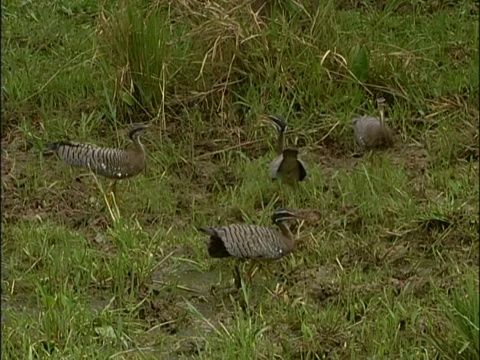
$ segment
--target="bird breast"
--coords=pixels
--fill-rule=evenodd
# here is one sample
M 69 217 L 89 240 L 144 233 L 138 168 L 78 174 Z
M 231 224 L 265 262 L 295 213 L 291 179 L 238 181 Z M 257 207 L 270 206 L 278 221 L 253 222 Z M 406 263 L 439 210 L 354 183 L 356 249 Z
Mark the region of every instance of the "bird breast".
M 306 176 L 306 168 L 304 164 L 301 160 L 296 157 L 285 157 L 281 154 L 275 158 L 272 162 L 270 166 L 270 177 L 274 180 L 280 178 L 284 181 L 288 183 L 293 183 L 298 181 L 302 181 Z

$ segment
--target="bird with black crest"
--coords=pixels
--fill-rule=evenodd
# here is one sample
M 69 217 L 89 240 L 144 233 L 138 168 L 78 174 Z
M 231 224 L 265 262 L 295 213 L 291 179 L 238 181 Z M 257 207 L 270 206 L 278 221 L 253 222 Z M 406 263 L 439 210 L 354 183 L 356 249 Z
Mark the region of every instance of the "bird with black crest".
M 277 134 L 276 149 L 277 157 L 271 162 L 270 169 L 270 176 L 272 180 L 279 180 L 287 184 L 292 185 L 304 180 L 307 175 L 306 167 L 303 161 L 299 158 L 297 149 L 293 148 L 285 148 L 285 132 L 287 128 L 287 123 L 284 117 L 280 115 L 270 115 L 269 118 L 271 124 L 275 129 Z

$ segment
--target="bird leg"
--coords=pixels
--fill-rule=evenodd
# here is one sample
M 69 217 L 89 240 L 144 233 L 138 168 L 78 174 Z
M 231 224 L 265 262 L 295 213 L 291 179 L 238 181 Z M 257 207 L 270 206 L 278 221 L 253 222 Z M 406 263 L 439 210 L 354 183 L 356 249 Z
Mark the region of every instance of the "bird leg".
M 111 191 L 113 195 L 115 198 L 115 199 L 117 198 L 116 193 L 117 182 L 118 181 L 114 180 L 112 185 L 111 187 Z
M 235 265 L 234 270 L 234 280 L 235 286 L 237 289 L 241 289 L 241 277 L 239 267 L 238 265 Z
M 109 187 L 106 193 L 106 200 L 107 204 L 106 205 L 109 209 L 113 210 L 116 209 L 115 212 L 116 214 L 118 210 L 117 190 L 117 182 L 118 181 L 114 180 Z
M 249 268 L 247 272 L 247 277 L 249 282 L 251 282 L 253 277 L 257 270 L 259 270 L 260 266 L 259 266 L 260 264 L 255 260 L 251 260 L 251 263 Z
M 113 204 L 113 203 L 117 203 L 117 196 L 116 192 L 117 182 L 118 181 L 114 180 L 109 189 L 107 193 L 107 200 L 109 203 L 110 206 L 114 205 Z M 108 201 L 109 197 L 111 200 L 112 201 Z

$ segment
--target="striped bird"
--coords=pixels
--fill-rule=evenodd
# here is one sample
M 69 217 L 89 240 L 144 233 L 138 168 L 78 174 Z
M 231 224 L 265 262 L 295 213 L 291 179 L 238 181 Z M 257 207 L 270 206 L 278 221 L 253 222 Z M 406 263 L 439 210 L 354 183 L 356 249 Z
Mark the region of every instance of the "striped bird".
M 377 102 L 379 108 L 380 118 L 378 118 L 366 115 L 361 117 L 354 118 L 352 122 L 354 133 L 356 143 L 363 149 L 385 149 L 393 146 L 394 142 L 393 131 L 384 123 L 384 105 L 385 99 L 381 98 L 377 100 Z
M 292 252 L 295 246 L 295 239 L 286 222 L 290 220 L 305 218 L 300 211 L 285 209 L 277 209 L 272 216 L 272 220 L 278 227 L 280 231 L 266 227 L 256 225 L 244 224 L 233 224 L 221 227 L 202 227 L 198 229 L 210 236 L 210 241 L 208 247 L 208 252 L 211 258 L 223 258 L 232 257 L 241 259 L 268 260 L 278 259 Z M 237 287 L 240 287 L 240 279 L 237 274 L 235 281 Z M 248 272 L 249 273 L 255 263 L 252 261 L 252 266 Z M 238 267 L 235 272 L 238 274 Z
M 279 115 L 270 115 L 269 118 L 277 133 L 277 140 L 276 147 L 277 157 L 272 162 L 270 166 L 270 177 L 274 180 L 279 179 L 284 182 L 291 185 L 299 181 L 303 181 L 307 175 L 305 164 L 298 157 L 298 150 L 291 148 L 284 149 L 284 133 L 287 127 L 285 118 Z
M 140 141 L 140 137 L 148 126 L 144 124 L 134 124 L 128 134 L 134 145 L 132 149 L 126 150 L 111 148 L 101 147 L 91 144 L 85 144 L 63 141 L 45 144 L 45 149 L 55 151 L 59 158 L 70 166 L 89 169 L 94 173 L 113 180 L 112 191 L 115 196 L 116 189 L 116 182 L 123 179 L 130 178 L 137 175 L 144 170 L 146 163 L 146 153 L 143 145 Z

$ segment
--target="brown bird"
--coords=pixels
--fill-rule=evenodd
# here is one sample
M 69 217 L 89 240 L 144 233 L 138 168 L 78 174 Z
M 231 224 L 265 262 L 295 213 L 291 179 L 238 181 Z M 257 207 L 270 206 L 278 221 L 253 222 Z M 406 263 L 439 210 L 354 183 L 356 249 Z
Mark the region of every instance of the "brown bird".
M 269 118 L 277 133 L 277 138 L 276 147 L 277 157 L 272 162 L 270 166 L 270 177 L 274 180 L 279 179 L 284 182 L 291 185 L 299 181 L 303 181 L 307 175 L 306 166 L 298 157 L 298 150 L 291 148 L 284 149 L 284 133 L 287 126 L 286 121 L 281 115 L 271 115 Z
M 124 150 L 113 148 L 100 147 L 92 144 L 78 143 L 63 141 L 45 144 L 45 149 L 55 151 L 59 158 L 70 166 L 89 169 L 94 173 L 113 180 L 112 191 L 115 196 L 116 189 L 116 182 L 123 179 L 130 178 L 137 175 L 144 170 L 146 162 L 146 153 L 143 145 L 140 141 L 140 137 L 148 126 L 144 124 L 134 124 L 128 134 L 134 145 L 132 149 Z
M 393 146 L 394 142 L 394 138 L 392 130 L 384 123 L 384 107 L 385 99 L 380 97 L 377 101 L 381 118 L 378 118 L 366 115 L 361 117 L 354 118 L 352 121 L 356 143 L 363 149 L 385 149 Z
M 278 209 L 273 214 L 271 218 L 273 222 L 277 225 L 280 231 L 266 227 L 256 225 L 244 224 L 233 224 L 221 227 L 202 227 L 198 229 L 210 236 L 210 241 L 208 247 L 208 252 L 211 258 L 223 258 L 232 257 L 240 259 L 269 260 L 278 259 L 292 252 L 295 246 L 295 240 L 294 236 L 287 225 L 287 221 L 297 219 L 302 219 L 303 215 L 298 211 L 286 209 Z M 235 285 L 240 288 L 240 281 L 238 267 L 236 267 Z M 249 276 L 252 269 L 255 262 L 253 262 L 248 272 Z

